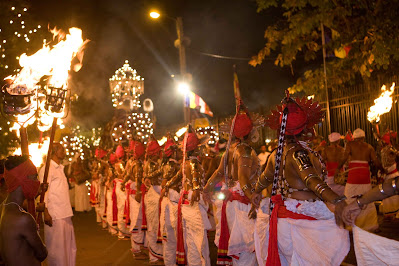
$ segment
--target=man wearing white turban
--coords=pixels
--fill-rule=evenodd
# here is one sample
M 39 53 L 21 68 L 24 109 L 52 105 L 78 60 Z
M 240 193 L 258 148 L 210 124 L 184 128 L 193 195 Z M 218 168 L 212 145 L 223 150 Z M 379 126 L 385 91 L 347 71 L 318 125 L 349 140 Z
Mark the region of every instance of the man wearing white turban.
M 334 183 L 334 176 L 340 161 L 344 154 L 344 148 L 340 144 L 341 137 L 340 133 L 332 132 L 328 137 L 330 144 L 323 150 L 321 154 L 324 160 L 325 160 L 327 173 L 327 178 L 326 182 L 337 195 L 344 196 L 344 186 Z
M 342 160 L 338 166 L 338 169 L 341 169 L 345 162 L 349 159 L 349 163 L 348 168 L 349 168 L 347 184 L 345 186 L 345 194 L 348 204 L 356 200 L 356 196 L 362 195 L 372 188 L 371 184 L 370 175 L 369 162 L 373 162 L 375 166 L 380 166 L 381 164 L 376 155 L 374 148 L 369 144 L 364 141 L 365 137 L 365 132 L 359 128 L 353 132 L 354 141 L 348 142 L 346 146 L 344 155 Z M 374 204 L 370 203 L 360 214 L 354 223 L 361 228 L 368 231 L 374 231 L 378 229 L 378 222 L 376 209 Z M 335 175 L 336 177 L 340 171 L 335 171 Z

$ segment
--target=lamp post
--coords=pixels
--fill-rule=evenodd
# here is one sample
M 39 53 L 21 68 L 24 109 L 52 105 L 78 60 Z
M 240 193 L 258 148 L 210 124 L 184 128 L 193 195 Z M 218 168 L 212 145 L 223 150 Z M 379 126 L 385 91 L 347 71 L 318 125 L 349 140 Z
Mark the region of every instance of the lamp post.
M 188 77 L 189 76 L 186 70 L 186 58 L 185 49 L 188 44 L 188 39 L 184 37 L 183 24 L 182 17 L 173 18 L 173 17 L 166 16 L 164 15 L 166 18 L 171 19 L 175 22 L 176 26 L 177 35 L 177 39 L 174 43 L 175 47 L 179 49 L 179 59 L 180 69 L 181 81 L 185 83 L 189 82 L 190 81 Z M 186 96 L 183 101 L 183 110 L 185 122 L 187 125 L 190 121 L 190 107 L 185 105 Z M 150 11 L 150 17 L 154 19 L 158 19 L 161 15 L 160 13 L 156 11 L 152 11 L 151 13 Z

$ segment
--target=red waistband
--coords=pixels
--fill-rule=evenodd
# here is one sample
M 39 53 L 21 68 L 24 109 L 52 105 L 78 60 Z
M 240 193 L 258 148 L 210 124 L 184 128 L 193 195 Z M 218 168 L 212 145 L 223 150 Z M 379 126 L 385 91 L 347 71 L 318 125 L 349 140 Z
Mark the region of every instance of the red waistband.
M 371 182 L 370 177 L 370 173 L 369 166 L 367 162 L 349 162 L 349 167 L 348 178 L 347 183 L 352 184 L 368 184 Z

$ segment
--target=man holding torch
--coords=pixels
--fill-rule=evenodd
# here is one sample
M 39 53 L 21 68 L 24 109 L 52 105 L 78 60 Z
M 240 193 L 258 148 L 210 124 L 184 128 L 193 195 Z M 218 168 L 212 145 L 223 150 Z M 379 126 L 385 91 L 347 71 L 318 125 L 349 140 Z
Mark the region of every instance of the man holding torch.
M 67 179 L 64 173 L 64 167 L 61 163 L 65 156 L 65 149 L 60 143 L 53 143 L 51 151 L 51 159 L 47 181 L 48 183 L 48 190 L 45 196 L 45 200 L 46 208 L 44 212 L 44 218 L 45 224 L 44 229 L 45 241 L 48 251 L 48 266 L 57 265 L 71 266 L 75 265 L 76 257 L 76 247 L 74 229 L 71 218 L 73 215 L 69 197 L 69 191 Z M 45 168 L 43 167 L 39 173 L 39 178 L 42 183 L 44 176 Z

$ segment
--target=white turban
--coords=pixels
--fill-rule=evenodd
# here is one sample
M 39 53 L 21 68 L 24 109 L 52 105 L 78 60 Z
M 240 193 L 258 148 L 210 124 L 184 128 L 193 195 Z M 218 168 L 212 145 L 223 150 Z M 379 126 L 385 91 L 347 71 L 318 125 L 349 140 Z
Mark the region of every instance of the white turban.
M 340 133 L 334 132 L 332 133 L 328 136 L 329 141 L 331 142 L 335 142 L 339 140 L 340 140 L 341 136 Z
M 365 133 L 362 129 L 358 128 L 353 132 L 353 137 L 354 139 L 359 138 L 365 137 Z

